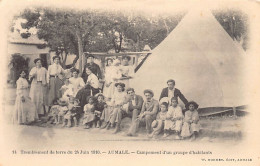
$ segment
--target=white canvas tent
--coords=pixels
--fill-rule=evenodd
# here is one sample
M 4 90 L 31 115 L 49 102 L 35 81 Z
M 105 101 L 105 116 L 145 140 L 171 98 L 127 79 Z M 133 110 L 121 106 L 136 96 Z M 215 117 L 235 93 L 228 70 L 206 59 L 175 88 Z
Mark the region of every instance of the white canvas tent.
M 167 79 L 173 79 L 176 81 L 176 88 L 180 89 L 187 99 L 196 101 L 200 106 L 200 108 L 211 107 L 230 107 L 243 105 L 245 104 L 243 76 L 244 62 L 244 50 L 236 44 L 234 42 L 209 11 L 193 11 L 188 13 L 172 32 L 155 48 L 135 75 L 135 77 L 131 82 L 131 86 L 135 88 L 137 94 L 143 94 L 143 89 L 152 89 L 155 94 L 155 98 L 159 99 L 162 88 L 167 87 Z

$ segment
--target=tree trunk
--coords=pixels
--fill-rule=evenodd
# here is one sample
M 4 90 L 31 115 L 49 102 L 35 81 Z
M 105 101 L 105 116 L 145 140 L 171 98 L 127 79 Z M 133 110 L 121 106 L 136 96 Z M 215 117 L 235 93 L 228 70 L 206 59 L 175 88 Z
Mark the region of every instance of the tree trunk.
M 168 27 L 166 22 L 165 19 L 163 19 L 164 25 L 166 29 L 167 33 L 167 37 L 169 33 L 169 27 Z
M 80 34 L 81 33 L 77 31 L 76 33 L 78 42 L 78 48 L 79 52 L 78 50 L 79 54 L 78 58 L 79 62 L 79 69 L 82 74 L 82 59 L 83 51 L 82 40 Z M 76 59 L 75 57 L 74 61 Z
M 82 69 L 82 65 L 84 65 L 84 61 L 83 61 L 84 59 L 82 58 L 83 52 L 83 47 L 82 38 L 81 34 L 80 29 L 82 26 L 82 16 L 80 16 L 80 25 L 79 29 L 76 30 L 76 34 L 78 43 L 78 47 L 79 59 L 79 70 L 82 74 L 83 67 Z

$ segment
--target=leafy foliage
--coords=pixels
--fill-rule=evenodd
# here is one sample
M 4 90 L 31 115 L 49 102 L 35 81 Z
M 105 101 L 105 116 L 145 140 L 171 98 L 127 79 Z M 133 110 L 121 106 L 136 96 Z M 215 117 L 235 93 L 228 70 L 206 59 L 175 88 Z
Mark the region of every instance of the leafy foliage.
M 233 40 L 236 40 L 240 42 L 243 41 L 243 42 L 242 46 L 245 51 L 248 47 L 248 16 L 244 13 L 239 10 L 231 9 L 229 10 L 217 10 L 213 11 L 213 14 L 218 21 L 230 36 Z

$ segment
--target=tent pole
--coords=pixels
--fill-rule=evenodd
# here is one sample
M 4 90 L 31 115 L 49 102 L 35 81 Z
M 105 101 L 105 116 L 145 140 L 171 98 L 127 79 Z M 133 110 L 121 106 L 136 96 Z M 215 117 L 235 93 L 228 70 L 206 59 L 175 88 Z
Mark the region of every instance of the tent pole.
M 236 107 L 233 107 L 233 114 L 236 119 L 237 115 L 236 113 L 237 113 Z

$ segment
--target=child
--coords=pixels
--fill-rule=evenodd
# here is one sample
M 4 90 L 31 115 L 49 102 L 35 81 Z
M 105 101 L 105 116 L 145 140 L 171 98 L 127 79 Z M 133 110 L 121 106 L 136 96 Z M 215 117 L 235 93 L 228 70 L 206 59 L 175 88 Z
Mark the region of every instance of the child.
M 99 93 L 100 94 L 96 94 L 97 102 L 95 104 L 95 112 L 94 112 L 96 116 L 96 123 L 97 123 L 96 127 L 99 128 L 101 125 L 101 116 L 105 108 L 106 106 L 107 108 L 105 101 L 104 103 L 104 98 L 103 94 Z
M 49 117 L 53 117 L 54 119 L 54 124 L 58 124 L 58 120 L 59 106 L 60 108 L 58 101 L 60 99 L 57 98 L 53 100 L 53 105 L 51 106 L 50 113 Z
M 28 91 L 29 89 L 29 85 L 27 80 L 25 79 L 26 75 L 26 71 L 24 70 L 22 70 L 20 74 L 20 76 L 16 83 L 17 85 L 15 107 L 13 114 L 13 122 L 17 124 L 27 124 L 34 121 L 39 119 L 34 103 L 30 100 Z
M 163 130 L 164 126 L 164 121 L 165 123 L 168 107 L 168 103 L 164 102 L 162 102 L 160 106 L 160 111 L 157 115 L 156 120 L 154 120 L 152 124 L 153 132 L 148 136 L 150 137 L 154 137 L 159 135 Z
M 74 100 L 73 104 L 71 108 L 69 108 L 69 110 L 64 117 L 64 121 L 63 126 L 67 125 L 66 124 L 66 121 L 68 121 L 67 127 L 71 127 L 72 125 L 71 126 L 72 121 L 71 123 L 72 119 L 73 119 L 75 127 L 79 126 L 78 125 L 78 121 L 80 117 L 81 113 L 81 110 L 79 105 L 79 101 L 78 99 L 74 99 Z
M 94 101 L 94 97 L 90 96 L 88 100 L 88 105 L 87 103 L 84 107 L 84 114 L 83 125 L 86 125 L 85 129 L 89 129 L 91 124 L 93 124 L 94 119 L 95 121 L 95 116 L 94 112 L 95 110 Z
M 190 102 L 188 102 L 186 106 L 187 111 L 185 113 L 184 122 L 182 128 L 181 136 L 185 138 L 190 137 L 191 137 L 192 140 L 195 140 L 198 135 L 199 129 L 200 128 L 199 121 L 199 116 L 197 111 L 198 107 L 198 104 L 196 102 L 192 101 Z
M 68 103 L 69 99 L 69 96 L 73 96 L 74 95 L 73 91 L 73 87 L 68 78 L 65 80 L 65 84 L 61 87 L 61 90 L 60 88 L 62 98 L 66 100 Z
M 171 105 L 168 110 L 166 119 L 165 123 L 164 132 L 165 133 L 164 136 L 165 137 L 169 136 L 171 131 L 174 131 L 176 134 L 175 139 L 180 139 L 180 133 L 183 121 L 183 115 L 181 107 L 178 104 L 177 99 L 176 97 L 172 97 L 171 101 Z
M 60 124 L 62 120 L 63 119 L 65 114 L 68 112 L 68 108 L 67 105 L 68 105 L 66 101 L 65 100 L 61 98 L 58 102 L 60 107 L 59 106 L 58 121 L 56 124 Z

